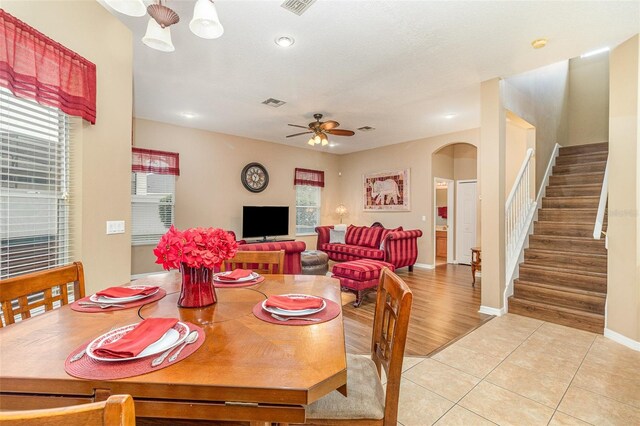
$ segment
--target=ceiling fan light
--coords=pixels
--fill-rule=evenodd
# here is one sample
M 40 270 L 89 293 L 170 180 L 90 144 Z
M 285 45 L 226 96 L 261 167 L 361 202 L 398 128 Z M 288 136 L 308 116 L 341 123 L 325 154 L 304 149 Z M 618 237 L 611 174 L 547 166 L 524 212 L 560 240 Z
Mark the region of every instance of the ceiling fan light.
M 313 139 L 314 139 L 315 144 L 320 144 L 322 141 L 320 135 L 316 135 Z
M 197 0 L 194 9 L 194 14 L 192 19 L 190 22 L 189 27 L 196 36 L 207 39 L 214 39 L 223 35 L 224 30 L 219 20 L 217 12 L 213 1 L 209 0 Z
M 314 146 L 315 144 L 314 138 L 310 138 L 308 142 L 309 145 Z
M 150 18 L 147 26 L 147 30 L 144 37 L 142 39 L 143 43 L 147 46 L 154 49 L 165 52 L 171 52 L 175 50 L 174 46 L 171 39 L 170 27 L 163 28 L 152 18 Z
M 142 1 L 143 0 L 105 0 L 105 3 L 113 9 L 118 12 L 129 16 L 138 17 L 144 16 L 147 12 L 146 7 Z
M 329 142 L 327 137 L 323 132 L 320 136 L 322 146 L 325 146 L 329 144 Z

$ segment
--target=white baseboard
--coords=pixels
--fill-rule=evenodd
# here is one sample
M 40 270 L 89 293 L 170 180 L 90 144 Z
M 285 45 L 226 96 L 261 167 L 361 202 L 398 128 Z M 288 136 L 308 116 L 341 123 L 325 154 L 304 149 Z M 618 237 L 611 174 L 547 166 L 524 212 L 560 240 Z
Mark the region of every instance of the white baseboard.
M 604 336 L 614 341 L 632 349 L 640 352 L 640 342 L 634 340 L 612 330 L 605 328 L 604 331 Z
M 507 309 L 503 308 L 499 308 L 501 309 L 484 306 L 481 306 L 478 312 L 481 313 L 489 315 L 497 316 L 501 316 L 505 314 Z
M 426 269 L 434 269 L 435 267 L 435 265 L 431 264 L 415 263 L 414 266 L 419 268 Z

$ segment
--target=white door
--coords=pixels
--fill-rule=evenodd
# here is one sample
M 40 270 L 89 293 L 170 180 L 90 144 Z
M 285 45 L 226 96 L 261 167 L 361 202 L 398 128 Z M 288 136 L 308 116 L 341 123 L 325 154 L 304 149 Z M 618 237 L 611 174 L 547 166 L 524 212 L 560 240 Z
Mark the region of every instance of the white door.
M 471 248 L 476 246 L 476 215 L 477 211 L 476 202 L 476 191 L 477 181 L 458 181 L 456 188 L 456 258 L 458 263 L 467 264 L 471 264 Z

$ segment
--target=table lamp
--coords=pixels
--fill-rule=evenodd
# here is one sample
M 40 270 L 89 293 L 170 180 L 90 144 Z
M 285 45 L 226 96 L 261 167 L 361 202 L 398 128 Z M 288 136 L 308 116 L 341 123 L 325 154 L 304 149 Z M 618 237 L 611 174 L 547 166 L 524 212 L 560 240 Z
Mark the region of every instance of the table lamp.
M 338 205 L 335 211 L 339 216 L 340 218 L 340 222 L 342 225 L 342 218 L 347 214 L 347 210 L 345 206 L 343 204 L 339 204 L 341 205 Z

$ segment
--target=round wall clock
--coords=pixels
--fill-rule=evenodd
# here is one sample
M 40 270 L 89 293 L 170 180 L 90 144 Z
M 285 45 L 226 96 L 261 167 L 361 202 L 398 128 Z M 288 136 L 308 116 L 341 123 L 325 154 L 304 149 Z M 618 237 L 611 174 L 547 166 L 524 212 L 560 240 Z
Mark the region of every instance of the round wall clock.
M 256 193 L 263 191 L 267 187 L 269 180 L 268 172 L 264 166 L 259 163 L 253 163 L 246 164 L 241 173 L 241 181 L 245 188 L 250 191 Z

